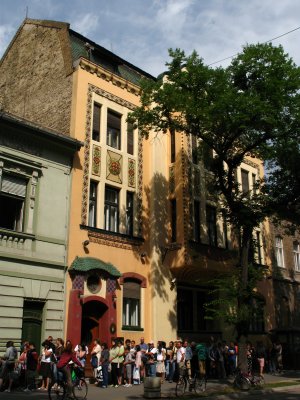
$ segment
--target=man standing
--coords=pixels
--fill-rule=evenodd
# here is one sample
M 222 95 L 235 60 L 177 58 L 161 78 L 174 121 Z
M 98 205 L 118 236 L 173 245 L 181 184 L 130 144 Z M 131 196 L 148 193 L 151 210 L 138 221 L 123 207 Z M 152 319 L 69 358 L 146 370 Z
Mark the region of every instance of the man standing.
M 177 340 L 176 343 L 177 352 L 176 353 L 176 365 L 177 371 L 176 375 L 179 376 L 183 375 L 185 366 L 185 353 L 186 349 L 182 346 L 182 342 L 181 340 Z
M 27 351 L 26 360 L 26 382 L 27 386 L 23 391 L 28 392 L 35 389 L 36 388 L 35 381 L 36 376 L 37 372 L 38 360 L 38 354 L 35 348 L 35 344 L 33 342 L 29 342 L 29 350 Z
M 198 357 L 199 368 L 200 376 L 201 378 L 206 376 L 206 368 L 207 350 L 206 346 L 204 343 L 200 343 L 196 345 L 196 349 Z
M 140 369 L 141 381 L 143 381 L 143 380 L 146 375 L 146 364 L 148 359 L 146 355 L 146 354 L 148 351 L 148 347 L 146 343 L 144 341 L 144 337 L 141 337 L 140 340 L 140 344 L 139 344 L 141 352 L 141 357 L 142 363 Z

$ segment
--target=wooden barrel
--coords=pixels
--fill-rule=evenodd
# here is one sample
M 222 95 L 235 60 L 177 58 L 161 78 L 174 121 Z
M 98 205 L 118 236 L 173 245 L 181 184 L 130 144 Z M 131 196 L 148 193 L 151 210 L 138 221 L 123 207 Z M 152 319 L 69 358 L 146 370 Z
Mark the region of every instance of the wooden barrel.
M 155 398 L 161 398 L 161 378 L 159 377 L 146 377 L 144 380 L 144 398 L 152 399 Z

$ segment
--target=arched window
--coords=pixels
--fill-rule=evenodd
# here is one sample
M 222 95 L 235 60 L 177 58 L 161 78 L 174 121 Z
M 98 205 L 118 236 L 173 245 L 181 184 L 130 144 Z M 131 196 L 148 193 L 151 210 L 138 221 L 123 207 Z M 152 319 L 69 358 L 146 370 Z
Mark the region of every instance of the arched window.
M 140 315 L 141 305 L 141 282 L 135 279 L 131 278 L 124 279 L 123 288 L 123 326 L 128 327 L 140 327 L 141 321 Z

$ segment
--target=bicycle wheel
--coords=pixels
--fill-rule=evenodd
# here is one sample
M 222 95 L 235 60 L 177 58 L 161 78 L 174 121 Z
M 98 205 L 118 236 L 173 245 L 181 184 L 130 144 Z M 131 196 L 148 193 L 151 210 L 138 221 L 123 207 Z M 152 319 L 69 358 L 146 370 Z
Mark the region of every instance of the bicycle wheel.
M 194 389 L 196 394 L 200 394 L 206 390 L 206 378 L 204 377 L 201 378 L 196 376 L 194 379 Z
M 186 387 L 186 381 L 183 377 L 179 377 L 179 379 L 176 385 L 176 396 L 179 397 L 184 395 Z
M 263 376 L 257 376 L 255 379 L 255 386 L 258 388 L 263 388 L 265 385 L 265 381 Z
M 242 375 L 237 375 L 234 381 L 234 386 L 241 390 L 246 391 L 250 389 L 251 384 L 249 380 L 249 379 Z
M 66 396 L 66 388 L 64 383 L 58 383 L 60 384 L 55 384 L 53 385 L 49 384 L 48 389 L 48 394 L 49 400 L 64 400 Z
M 88 387 L 86 381 L 82 378 L 78 380 L 73 384 L 72 390 L 74 398 L 78 400 L 82 400 L 86 399 L 88 391 Z

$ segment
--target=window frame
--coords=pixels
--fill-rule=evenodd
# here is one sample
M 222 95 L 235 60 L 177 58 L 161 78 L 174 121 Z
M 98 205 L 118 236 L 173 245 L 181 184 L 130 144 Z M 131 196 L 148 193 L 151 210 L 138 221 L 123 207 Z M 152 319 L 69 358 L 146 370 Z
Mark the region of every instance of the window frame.
M 98 182 L 93 180 L 90 180 L 89 195 L 89 206 L 88 223 L 90 227 L 92 227 L 96 228 L 97 226 L 98 203 Z M 91 213 L 90 208 L 92 204 L 94 207 L 93 214 L 94 214 L 92 218 L 93 218 L 92 224 L 90 223 L 91 221 Z M 94 186 L 95 190 L 95 194 L 93 195 L 91 194 L 91 190 Z
M 174 163 L 176 158 L 176 148 L 175 137 L 175 133 L 173 129 L 170 132 L 170 163 Z
M 14 216 L 13 225 L 9 227 L 7 226 L 0 226 L 0 229 L 4 229 L 19 233 L 26 233 L 26 213 L 28 201 L 28 192 L 29 178 L 23 175 L 19 175 L 5 171 L 3 171 L 0 183 L 0 200 L 2 204 L 2 199 L 9 202 L 10 209 L 8 215 L 12 215 L 10 213 L 12 210 L 12 200 L 14 205 Z M 23 181 L 24 185 L 24 195 L 15 193 L 12 192 L 13 188 L 11 187 L 10 191 L 3 191 L 3 184 L 5 180 L 5 177 L 13 177 L 19 181 Z M 9 182 L 9 178 L 7 178 L 7 182 Z M 2 221 L 0 224 L 2 225 Z
M 130 236 L 133 236 L 134 228 L 134 199 L 135 193 L 131 191 L 127 191 L 126 194 L 126 225 L 125 230 L 126 228 L 126 234 Z
M 300 245 L 298 241 L 294 241 L 293 244 L 293 250 L 294 266 L 295 272 L 300 272 Z
M 249 171 L 245 170 L 246 169 L 241 168 L 241 185 L 242 193 L 246 195 L 248 195 L 250 190 Z
M 101 129 L 101 108 L 102 108 L 100 104 L 96 102 L 94 102 L 93 105 L 93 111 L 92 130 L 92 140 L 99 142 L 100 142 L 101 136 L 100 137 Z M 99 114 L 98 112 L 99 109 Z
M 121 131 L 122 119 L 122 115 L 113 110 L 109 109 L 107 109 L 107 126 L 106 141 L 106 145 L 115 149 L 120 150 L 121 150 Z M 118 119 L 118 121 L 116 124 L 116 119 Z
M 125 278 L 123 284 L 123 292 L 122 299 L 123 297 L 122 314 L 122 328 L 134 330 L 141 330 L 141 282 L 136 279 L 132 278 Z M 131 292 L 138 292 L 133 296 L 129 297 L 126 291 L 130 292 L 130 284 L 133 288 L 133 291 L 131 287 Z M 129 288 L 126 288 L 126 285 L 129 286 Z
M 176 206 L 177 208 L 177 203 L 175 198 L 171 198 L 173 199 L 170 199 L 170 216 L 171 234 L 171 241 L 172 243 L 176 243 L 177 241 L 177 211 Z
M 285 268 L 284 251 L 283 240 L 281 236 L 276 236 L 275 239 L 275 255 L 276 263 L 277 267 L 281 268 Z M 278 262 L 279 258 L 278 256 L 280 256 L 282 263 L 282 265 L 281 266 Z
M 216 207 L 210 205 L 206 205 L 206 216 L 207 234 L 209 246 L 218 247 L 217 226 L 217 212 Z M 209 217 L 213 216 L 213 220 Z M 213 232 L 213 237 L 212 235 Z M 213 238 L 214 240 L 211 239 Z
M 127 154 L 129 154 L 133 156 L 135 152 L 135 133 L 134 126 L 132 123 L 128 122 L 127 125 Z
M 119 233 L 119 219 L 120 209 L 119 211 L 120 203 L 120 189 L 114 187 L 109 185 L 105 185 L 104 196 L 104 230 L 111 232 L 118 233 Z M 114 202 L 107 200 L 106 195 L 108 190 L 115 192 L 117 201 L 115 202 Z M 112 209 L 115 209 L 115 215 L 114 220 L 115 230 L 112 229 L 110 221 L 111 221 L 111 213 Z

